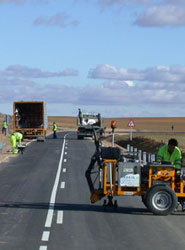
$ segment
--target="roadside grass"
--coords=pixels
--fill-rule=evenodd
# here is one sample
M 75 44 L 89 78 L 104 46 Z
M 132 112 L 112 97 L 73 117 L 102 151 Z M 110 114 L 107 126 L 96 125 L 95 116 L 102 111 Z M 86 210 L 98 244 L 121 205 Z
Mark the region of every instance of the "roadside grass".
M 137 133 L 133 135 L 133 141 L 135 137 L 139 137 L 148 138 L 152 140 L 156 140 L 155 141 L 163 144 L 167 144 L 169 139 L 174 138 L 178 141 L 179 148 L 184 151 L 185 151 L 185 133 L 179 133 L 161 134 L 149 133 L 142 135 L 138 133 Z M 129 138 L 129 136 L 126 137 Z

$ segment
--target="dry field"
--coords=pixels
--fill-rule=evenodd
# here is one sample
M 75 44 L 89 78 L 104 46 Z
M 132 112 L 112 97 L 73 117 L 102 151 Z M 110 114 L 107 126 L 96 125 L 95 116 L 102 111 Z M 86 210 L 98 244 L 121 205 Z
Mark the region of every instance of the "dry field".
M 181 131 L 185 132 L 185 117 L 170 117 L 164 118 L 160 117 L 162 118 L 106 118 L 104 121 L 105 127 L 109 128 L 112 120 L 115 120 L 117 123 L 117 127 L 120 129 L 128 130 L 127 124 L 129 123 L 129 120 L 133 120 L 135 122 L 136 126 L 134 129 L 134 130 L 139 131 L 170 131 L 172 130 L 171 128 L 173 124 L 174 128 L 174 131 L 178 132 Z
M 128 126 L 127 125 L 131 119 L 135 122 L 136 126 L 133 130 L 140 131 L 171 131 L 171 127 L 173 124 L 174 128 L 174 131 L 178 132 L 180 131 L 185 132 L 185 117 L 168 117 L 166 118 L 104 118 L 104 125 L 108 130 L 110 127 L 111 121 L 114 120 L 117 122 L 117 127 L 118 129 L 129 130 Z M 50 128 L 52 126 L 52 122 L 55 121 L 62 128 L 77 128 L 77 121 L 76 117 L 66 117 L 50 116 L 49 119 L 49 124 Z
M 166 131 L 171 132 L 171 127 L 173 124 L 174 128 L 173 133 L 167 134 L 163 134 L 153 133 L 145 134 L 144 136 L 140 134 L 133 134 L 133 141 L 138 142 L 138 137 L 142 137 L 143 145 L 150 145 L 145 142 L 146 138 L 150 140 L 150 144 L 152 144 L 156 151 L 157 149 L 155 145 L 154 141 L 158 143 L 166 143 L 170 137 L 174 137 L 179 141 L 179 145 L 181 149 L 185 152 L 185 122 L 185 117 L 169 117 L 167 118 L 104 118 L 104 127 L 106 127 L 106 130 L 109 131 L 111 122 L 114 119 L 117 123 L 117 130 L 121 130 L 125 131 L 130 129 L 127 126 L 129 120 L 134 120 L 136 127 L 132 130 L 139 131 Z M 48 134 L 52 132 L 52 122 L 56 122 L 60 130 L 77 130 L 77 117 L 70 117 L 48 116 Z M 6 146 L 3 154 L 0 151 L 0 162 L 5 158 L 11 155 L 11 153 L 6 152 L 10 149 L 9 136 L 6 137 L 2 135 L 0 130 L 0 143 L 5 140 Z M 117 135 L 116 140 L 120 146 L 124 146 L 129 140 L 128 135 Z M 1 126 L 4 116 L 0 114 L 0 129 L 2 128 Z M 10 133 L 12 132 L 12 128 L 10 123 Z M 174 132 L 184 132 L 184 133 L 180 134 Z
M 75 117 L 67 117 L 63 116 L 65 117 L 53 116 L 49 116 L 48 119 L 48 128 L 52 130 L 52 126 L 53 122 L 56 122 L 57 126 L 61 129 L 76 129 L 77 127 L 77 118 Z

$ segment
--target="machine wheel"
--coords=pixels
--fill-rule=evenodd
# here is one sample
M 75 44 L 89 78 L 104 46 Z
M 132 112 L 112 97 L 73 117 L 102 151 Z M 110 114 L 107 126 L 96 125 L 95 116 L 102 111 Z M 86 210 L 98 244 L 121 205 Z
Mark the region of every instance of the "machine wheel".
M 147 207 L 146 198 L 146 194 L 145 194 L 141 196 L 142 201 L 145 206 Z
M 167 215 L 173 212 L 175 209 L 177 205 L 177 197 L 175 193 L 169 186 L 163 185 L 156 185 L 152 187 L 151 187 L 147 193 L 146 196 L 146 202 L 148 209 L 152 212 L 157 215 Z

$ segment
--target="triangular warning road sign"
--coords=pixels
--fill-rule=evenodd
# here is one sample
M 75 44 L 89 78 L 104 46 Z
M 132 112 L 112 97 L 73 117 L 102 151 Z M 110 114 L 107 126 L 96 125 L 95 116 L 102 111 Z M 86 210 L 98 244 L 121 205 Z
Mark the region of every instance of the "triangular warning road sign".
M 132 120 L 130 120 L 127 125 L 129 127 L 135 127 L 136 126 L 134 121 Z

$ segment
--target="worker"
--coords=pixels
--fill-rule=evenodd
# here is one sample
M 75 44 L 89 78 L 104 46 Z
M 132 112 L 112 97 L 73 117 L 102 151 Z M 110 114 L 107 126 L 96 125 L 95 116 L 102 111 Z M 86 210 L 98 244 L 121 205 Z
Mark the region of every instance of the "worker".
M 180 173 L 181 165 L 182 160 L 181 151 L 178 146 L 178 143 L 176 139 L 171 138 L 168 142 L 168 145 L 165 145 L 160 148 L 157 155 L 157 162 L 169 162 L 173 164 L 174 164 L 175 168 L 177 171 L 177 173 Z
M 22 133 L 18 132 L 13 132 L 15 133 L 12 133 L 10 137 L 10 141 L 12 148 L 12 153 L 14 154 L 18 154 L 19 151 L 18 150 L 17 146 L 20 146 L 21 144 L 21 140 L 22 142 L 23 137 Z
M 56 135 L 57 130 L 57 126 L 55 122 L 53 122 L 53 138 L 56 139 L 57 139 L 57 133 Z
M 83 114 L 81 110 L 82 109 L 78 109 L 78 116 L 80 125 L 82 125 Z
M 7 133 L 8 125 L 6 121 L 4 119 L 2 126 L 2 134 L 7 135 Z

